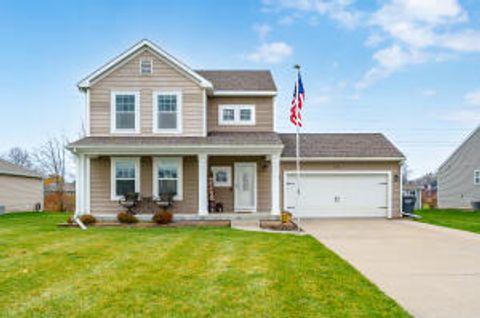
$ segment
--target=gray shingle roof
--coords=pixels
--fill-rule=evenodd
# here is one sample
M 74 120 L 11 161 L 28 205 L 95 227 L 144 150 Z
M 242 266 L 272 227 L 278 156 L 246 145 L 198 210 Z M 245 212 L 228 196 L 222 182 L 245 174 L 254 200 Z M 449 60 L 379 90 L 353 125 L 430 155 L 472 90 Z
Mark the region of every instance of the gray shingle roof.
M 236 91 L 277 91 L 271 72 L 267 70 L 195 70 L 195 72 L 202 76 L 213 84 L 215 90 Z
M 399 158 L 404 157 L 402 153 L 382 134 L 378 133 L 371 133 L 367 134 L 363 133 L 348 134 L 342 133 L 323 133 L 319 134 L 301 134 L 300 139 L 300 157 L 337 158 L 350 158 L 355 157 L 364 158 Z M 284 157 L 295 157 L 296 147 L 295 134 L 278 134 L 285 145 L 282 155 Z
M 41 174 L 40 174 L 36 172 L 22 167 L 11 163 L 2 159 L 0 159 L 0 175 L 4 175 L 21 176 L 35 178 L 42 178 Z
M 216 133 L 211 133 L 206 137 L 170 137 L 150 136 L 140 137 L 142 136 L 122 137 L 113 136 L 111 137 L 87 137 L 74 142 L 69 145 L 70 148 L 81 146 L 125 145 L 144 145 L 148 146 L 177 145 L 260 145 L 283 145 L 277 133 L 271 132 L 214 132 Z

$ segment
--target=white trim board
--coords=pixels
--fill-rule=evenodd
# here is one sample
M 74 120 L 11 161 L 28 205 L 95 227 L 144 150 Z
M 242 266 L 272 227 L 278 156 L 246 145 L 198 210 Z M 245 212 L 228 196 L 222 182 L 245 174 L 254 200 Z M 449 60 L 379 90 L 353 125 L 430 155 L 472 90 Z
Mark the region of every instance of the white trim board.
M 300 172 L 300 175 L 304 174 L 306 175 L 310 174 L 337 175 L 386 175 L 388 180 L 387 189 L 387 218 L 391 219 L 393 215 L 392 208 L 393 210 L 392 193 L 393 188 L 392 179 L 392 171 L 386 170 L 304 170 Z M 283 203 L 282 205 L 284 210 L 287 210 L 287 199 L 286 201 L 287 192 L 287 175 L 289 174 L 296 175 L 297 171 L 295 170 L 285 170 L 283 174 Z
M 93 84 L 92 80 L 98 80 L 99 77 L 110 71 L 125 60 L 129 60 L 135 56 L 135 53 L 145 47 L 151 49 L 160 58 L 166 63 L 187 75 L 203 88 L 208 88 L 212 89 L 213 85 L 206 79 L 191 69 L 185 64 L 177 59 L 149 40 L 144 39 L 134 45 L 119 55 L 103 66 L 99 68 L 80 81 L 77 85 L 80 89 L 84 89 L 88 88 Z
M 252 96 L 256 97 L 265 96 L 276 96 L 278 92 L 274 91 L 245 91 L 225 90 L 214 90 L 212 95 L 215 96 Z

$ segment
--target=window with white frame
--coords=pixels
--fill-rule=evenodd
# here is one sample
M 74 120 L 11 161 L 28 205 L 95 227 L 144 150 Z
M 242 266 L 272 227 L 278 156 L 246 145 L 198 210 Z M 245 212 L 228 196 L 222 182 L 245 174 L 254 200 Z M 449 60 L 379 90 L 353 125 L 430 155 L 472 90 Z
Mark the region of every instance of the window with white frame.
M 219 116 L 218 114 L 219 121 L 219 125 L 255 125 L 255 105 L 219 105 Z
M 155 158 L 154 163 L 154 170 L 153 183 L 154 194 L 157 198 L 167 194 L 173 194 L 175 200 L 182 200 L 183 196 L 183 162 L 182 158 L 174 158 L 167 157 L 163 158 Z
M 139 92 L 112 92 L 111 96 L 112 106 L 111 104 L 112 120 L 112 132 L 139 133 Z
M 212 170 L 214 186 L 217 187 L 231 187 L 232 182 L 231 173 L 232 170 L 230 166 L 212 166 L 211 170 Z
M 111 163 L 111 174 L 112 178 L 111 182 L 112 188 L 111 193 L 112 201 L 123 197 L 126 193 L 130 193 L 139 192 L 140 184 L 139 178 L 140 162 L 140 158 L 112 158 Z
M 480 185 L 480 170 L 475 170 L 474 173 L 474 185 Z
M 140 64 L 140 73 L 143 75 L 148 75 L 152 74 L 153 68 L 153 63 L 151 59 L 141 59 Z
M 154 132 L 179 133 L 181 130 L 181 93 L 177 92 L 156 92 L 154 95 L 154 99 L 153 103 L 154 107 Z

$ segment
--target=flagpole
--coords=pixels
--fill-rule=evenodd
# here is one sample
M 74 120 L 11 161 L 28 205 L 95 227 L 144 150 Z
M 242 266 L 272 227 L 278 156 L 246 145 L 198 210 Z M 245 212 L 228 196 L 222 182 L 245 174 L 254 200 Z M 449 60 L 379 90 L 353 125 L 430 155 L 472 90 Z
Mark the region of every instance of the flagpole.
M 300 229 L 300 218 L 298 213 L 297 208 L 299 204 L 300 190 L 300 129 L 299 106 L 298 100 L 299 96 L 299 83 L 300 65 L 296 64 L 294 67 L 297 71 L 297 78 L 295 88 L 295 104 L 296 126 L 296 165 L 297 187 L 297 195 L 295 207 L 295 211 L 297 215 L 297 225 Z

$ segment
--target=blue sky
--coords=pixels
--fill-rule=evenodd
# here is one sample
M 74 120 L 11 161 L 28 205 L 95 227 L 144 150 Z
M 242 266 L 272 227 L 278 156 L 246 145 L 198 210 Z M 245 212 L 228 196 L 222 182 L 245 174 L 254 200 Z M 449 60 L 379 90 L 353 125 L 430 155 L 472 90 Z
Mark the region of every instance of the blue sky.
M 288 106 L 294 81 L 293 63 L 302 64 L 306 100 L 304 113 L 305 125 L 304 132 L 383 132 L 406 154 L 411 175 L 416 176 L 435 169 L 480 122 L 480 2 L 472 0 L 388 0 L 382 1 L 324 0 L 152 1 L 4 1 L 0 3 L 0 38 L 2 45 L 0 56 L 0 83 L 2 99 L 0 127 L 0 154 L 15 146 L 32 149 L 49 137 L 64 133 L 74 140 L 80 134 L 84 111 L 84 99 L 75 86 L 78 80 L 142 38 L 149 38 L 193 68 L 272 69 L 279 89 L 277 126 L 280 131 L 294 131 L 288 120 Z

